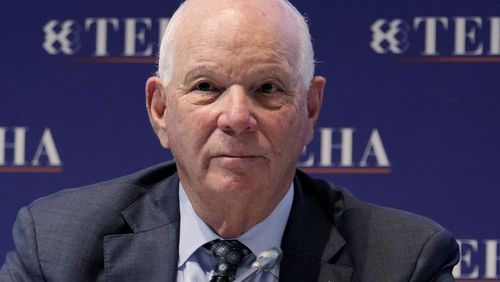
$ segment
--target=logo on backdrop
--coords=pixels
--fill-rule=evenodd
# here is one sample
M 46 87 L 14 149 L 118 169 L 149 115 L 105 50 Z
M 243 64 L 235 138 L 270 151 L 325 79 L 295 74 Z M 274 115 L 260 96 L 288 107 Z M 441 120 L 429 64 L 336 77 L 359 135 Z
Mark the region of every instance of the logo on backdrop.
M 67 20 L 62 22 L 55 20 L 51 20 L 44 26 L 43 30 L 45 34 L 44 42 L 42 46 L 47 53 L 53 55 L 60 54 L 71 55 L 75 53 L 80 48 L 79 35 L 80 29 L 76 22 L 72 20 Z
M 316 143 L 312 143 L 305 147 L 301 158 L 298 165 L 302 170 L 311 173 L 327 174 L 334 173 L 352 173 L 375 174 L 391 173 L 391 165 L 379 130 L 376 127 L 369 132 L 357 132 L 354 127 L 339 128 L 323 127 L 318 129 L 319 139 L 319 144 L 315 146 Z
M 113 18 L 102 17 L 98 18 L 86 18 L 82 20 L 70 19 L 51 19 L 45 23 L 42 29 L 44 34 L 44 41 L 41 46 L 48 55 L 71 56 L 81 62 L 123 62 L 127 63 L 136 62 L 154 62 L 156 54 L 158 53 L 158 44 L 169 21 L 169 18 L 135 18 L 131 17 L 123 18 Z
M 500 260 L 500 240 L 490 239 L 485 240 L 471 239 L 458 239 L 457 241 L 459 245 L 461 257 L 460 261 L 453 270 L 454 277 L 458 279 L 500 279 L 500 269 L 498 268 Z
M 396 54 L 400 54 L 404 52 L 409 47 L 408 38 L 408 34 L 410 27 L 404 22 L 400 19 L 389 21 L 383 19 L 379 19 L 371 26 L 372 36 L 372 40 L 370 44 L 371 48 L 377 53 L 381 54 L 385 54 L 390 52 Z
M 41 134 L 35 133 L 31 133 L 27 127 L 0 127 L 0 173 L 47 173 L 62 172 L 62 162 L 57 148 L 56 143 L 50 128 L 44 128 Z
M 500 17 L 478 17 L 474 16 L 462 17 L 449 17 L 439 16 L 437 17 L 416 17 L 412 19 L 376 19 L 370 27 L 371 35 L 370 48 L 377 54 L 384 54 L 403 55 L 410 61 L 465 61 L 481 61 L 485 62 L 492 61 L 500 61 L 496 56 L 500 56 Z

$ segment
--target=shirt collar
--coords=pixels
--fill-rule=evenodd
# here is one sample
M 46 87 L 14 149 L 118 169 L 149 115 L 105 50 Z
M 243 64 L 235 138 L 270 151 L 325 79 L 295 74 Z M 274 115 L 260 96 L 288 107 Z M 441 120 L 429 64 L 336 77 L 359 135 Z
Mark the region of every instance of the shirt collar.
M 235 239 L 243 243 L 257 256 L 262 252 L 272 247 L 280 246 L 281 242 L 293 201 L 294 192 L 293 181 L 286 194 L 268 217 Z M 181 183 L 179 183 L 180 222 L 179 256 L 178 267 L 182 266 L 197 249 L 206 243 L 216 239 L 221 239 L 195 212 L 189 199 L 187 196 Z
M 180 227 L 179 250 L 179 256 L 178 267 L 182 266 L 197 249 L 206 243 L 219 238 L 219 236 L 214 232 L 210 228 L 195 212 L 189 199 L 186 194 L 182 185 L 179 181 L 179 195 L 180 217 Z

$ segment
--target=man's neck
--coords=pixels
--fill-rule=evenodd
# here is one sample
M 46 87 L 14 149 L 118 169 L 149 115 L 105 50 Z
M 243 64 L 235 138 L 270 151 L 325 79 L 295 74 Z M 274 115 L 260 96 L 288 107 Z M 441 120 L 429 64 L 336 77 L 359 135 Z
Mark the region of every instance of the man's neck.
M 195 193 L 190 193 L 189 188 L 185 187 L 186 194 L 191 202 L 195 212 L 205 223 L 211 227 L 213 231 L 223 238 L 233 238 L 239 236 L 269 216 L 274 209 L 280 202 L 288 191 L 290 186 L 288 185 L 285 189 L 281 189 L 280 193 L 274 197 L 275 201 L 265 202 L 261 198 L 257 199 L 247 199 L 240 201 L 230 197 L 226 197 L 219 199 L 200 197 Z

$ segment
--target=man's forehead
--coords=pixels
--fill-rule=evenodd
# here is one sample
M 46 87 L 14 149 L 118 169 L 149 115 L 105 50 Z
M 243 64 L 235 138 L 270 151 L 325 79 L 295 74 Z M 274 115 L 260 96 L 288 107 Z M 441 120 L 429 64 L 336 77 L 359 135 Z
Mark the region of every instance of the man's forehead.
M 162 45 L 163 50 L 160 56 L 160 69 L 168 70 L 168 66 L 161 68 L 162 64 L 169 63 L 171 74 L 165 73 L 166 79 L 180 68 L 186 71 L 186 63 L 193 64 L 204 60 L 208 57 L 218 57 L 217 63 L 227 63 L 230 57 L 237 60 L 257 52 L 265 57 L 267 51 L 272 50 L 271 59 L 278 57 L 290 68 L 300 68 L 303 47 L 302 42 L 303 19 L 289 3 L 283 0 L 187 0 L 174 15 L 167 31 L 170 30 L 169 36 L 165 36 Z M 221 54 L 227 55 L 223 60 L 219 59 Z
M 263 15 L 274 10 L 280 10 L 290 8 L 286 1 L 282 0 L 187 0 L 183 5 L 183 9 L 187 12 L 199 12 L 207 14 L 211 11 L 220 11 L 224 9 L 232 9 L 254 11 L 260 11 L 264 13 Z
M 229 14 L 235 17 L 246 18 L 248 22 L 255 24 L 266 25 L 279 25 L 285 23 L 290 26 L 289 20 L 293 18 L 293 13 L 289 5 L 284 0 L 190 0 L 185 2 L 179 14 L 183 25 L 206 23 L 209 20 L 213 21 L 219 18 L 223 18 Z
M 224 48 L 239 48 L 248 46 L 258 42 L 265 48 L 269 47 L 283 49 L 283 53 L 289 51 L 284 49 L 297 49 L 298 39 L 297 33 L 294 27 L 297 23 L 293 21 L 292 17 L 285 11 L 274 11 L 268 7 L 247 4 L 251 2 L 257 2 L 261 0 L 244 0 L 246 1 L 234 0 L 229 1 L 223 0 L 207 0 L 203 1 L 191 0 L 188 2 L 192 7 L 187 7 L 183 14 L 176 32 L 174 41 L 178 51 L 182 50 L 189 46 L 196 46 L 220 44 Z M 286 5 L 280 0 L 272 0 L 269 2 L 277 2 L 282 5 Z M 216 12 L 212 13 L 210 9 L 214 8 Z M 203 9 L 206 5 L 209 9 Z M 213 4 L 203 4 L 205 2 Z

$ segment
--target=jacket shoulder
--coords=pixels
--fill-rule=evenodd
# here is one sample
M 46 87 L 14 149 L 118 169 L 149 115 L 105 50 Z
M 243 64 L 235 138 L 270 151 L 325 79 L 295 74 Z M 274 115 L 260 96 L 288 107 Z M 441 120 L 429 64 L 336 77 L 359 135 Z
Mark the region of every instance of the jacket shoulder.
M 99 280 L 103 263 L 103 239 L 106 235 L 132 233 L 131 229 L 120 212 L 144 196 L 161 191 L 169 185 L 163 185 L 172 178 L 176 171 L 174 163 L 165 163 L 119 178 L 95 184 L 64 190 L 37 200 L 20 211 L 13 229 L 14 239 L 17 250 L 9 254 L 12 259 L 8 260 L 9 265 L 4 268 L 12 269 L 13 273 L 21 273 L 25 271 L 30 274 L 39 276 L 41 271 L 48 277 L 58 277 L 64 273 L 68 277 L 59 280 L 72 281 L 88 281 Z M 65 273 L 63 268 L 71 270 Z
M 315 179 L 302 173 L 300 177 L 303 183 L 307 183 L 304 189 L 315 195 L 316 199 L 328 209 L 334 226 L 345 240 L 344 252 L 355 270 L 355 276 L 363 281 L 367 279 L 371 281 L 433 281 L 434 275 L 450 275 L 451 269 L 458 260 L 458 246 L 452 235 L 440 225 L 429 218 L 398 209 L 383 207 L 356 199 L 348 190 L 320 179 Z
M 385 207 L 365 202 L 354 197 L 346 188 L 336 185 L 324 180 L 313 178 L 302 172 L 298 171 L 297 175 L 301 184 L 304 188 L 305 192 L 309 194 L 323 205 L 327 206 L 329 211 L 334 217 L 334 224 L 345 233 L 355 233 L 369 230 L 381 232 L 385 230 L 391 230 L 400 229 L 410 231 L 416 231 L 433 233 L 445 229 L 437 223 L 429 218 L 398 209 Z
M 131 174 L 107 181 L 79 187 L 66 189 L 36 200 L 27 207 L 35 214 L 41 213 L 53 216 L 59 213 L 67 215 L 73 214 L 75 222 L 81 220 L 80 216 L 93 215 L 93 220 L 96 220 L 95 215 L 101 213 L 109 214 L 120 211 L 137 199 L 167 177 L 175 173 L 175 163 L 163 163 Z M 52 217 L 48 217 L 50 221 L 54 221 Z

